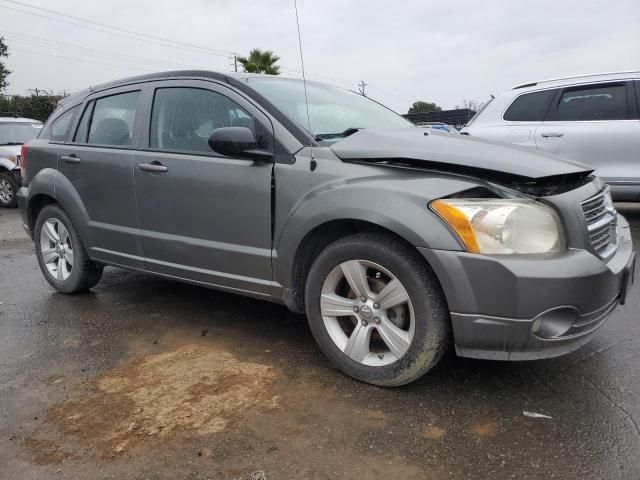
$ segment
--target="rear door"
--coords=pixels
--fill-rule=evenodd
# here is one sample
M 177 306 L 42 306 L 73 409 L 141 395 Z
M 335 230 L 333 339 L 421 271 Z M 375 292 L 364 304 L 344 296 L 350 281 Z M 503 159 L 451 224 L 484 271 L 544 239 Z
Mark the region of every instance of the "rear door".
M 640 183 L 640 122 L 638 118 L 632 82 L 621 81 L 574 86 L 561 89 L 555 97 L 547 118 L 536 130 L 536 144 L 539 148 L 594 167 L 597 174 L 610 183 L 623 182 Z
M 143 145 L 136 154 L 135 182 L 140 215 L 142 241 L 147 269 L 162 274 L 216 285 L 238 290 L 269 294 L 271 281 L 271 184 L 273 164 L 223 156 L 212 151 L 207 142 L 209 134 L 217 127 L 244 126 L 253 130 L 262 148 L 274 151 L 273 129 L 269 120 L 258 108 L 230 88 L 212 82 L 192 80 L 155 82 L 146 102 L 150 110 L 146 115 L 150 123 L 143 136 Z
M 87 240 L 90 257 L 106 262 L 139 268 L 143 268 L 142 248 L 137 234 L 139 225 L 133 178 L 134 152 L 139 142 L 139 108 L 143 87 L 138 85 L 114 89 L 89 96 L 82 106 L 82 115 L 78 121 L 75 131 L 59 156 L 59 170 L 72 184 L 79 195 L 89 220 L 89 236 Z
M 500 126 L 495 131 L 501 135 L 495 139 L 523 146 L 535 147 L 536 145 L 534 136 L 536 129 L 543 122 L 555 93 L 555 90 L 544 90 L 524 93 L 515 98 L 508 108 L 504 112 Z

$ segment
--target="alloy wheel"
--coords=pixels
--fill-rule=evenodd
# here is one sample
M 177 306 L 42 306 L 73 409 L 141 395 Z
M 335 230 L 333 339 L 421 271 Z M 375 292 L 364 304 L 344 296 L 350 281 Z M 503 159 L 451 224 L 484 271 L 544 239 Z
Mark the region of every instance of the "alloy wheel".
M 63 281 L 70 277 L 74 261 L 73 252 L 73 248 L 70 236 L 67 229 L 61 221 L 55 218 L 49 218 L 42 225 L 40 236 L 40 254 L 47 270 L 52 277 L 59 281 Z
M 5 203 L 9 203 L 12 199 L 14 194 L 12 185 L 8 180 L 3 178 L 4 179 L 0 179 L 0 200 Z
M 321 294 L 320 307 L 324 325 L 330 337 L 337 347 L 354 361 L 369 366 L 385 366 L 397 361 L 406 353 L 411 345 L 415 330 L 414 309 L 406 289 L 394 275 L 382 266 L 365 260 L 351 260 L 342 263 L 333 269 L 324 281 Z

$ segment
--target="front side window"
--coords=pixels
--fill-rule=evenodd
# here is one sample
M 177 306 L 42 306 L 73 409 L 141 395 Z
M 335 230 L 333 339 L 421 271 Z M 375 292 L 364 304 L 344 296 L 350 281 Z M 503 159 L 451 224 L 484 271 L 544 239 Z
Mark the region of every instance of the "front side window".
M 75 106 L 59 116 L 50 124 L 45 127 L 39 138 L 47 140 L 62 141 L 66 141 L 71 128 L 72 122 L 76 113 L 80 106 Z
M 509 121 L 543 122 L 550 104 L 557 90 L 546 90 L 544 91 L 534 92 L 521 95 L 511 104 L 504 114 L 503 119 Z
M 0 122 L 0 146 L 7 145 L 21 145 L 36 137 L 42 128 L 42 124 L 38 123 L 20 122 Z
M 627 105 L 626 88 L 624 84 L 610 84 L 608 85 L 591 85 L 583 87 L 567 89 L 564 91 L 557 107 L 556 121 L 583 121 L 606 120 L 627 120 Z
M 359 94 L 333 86 L 314 82 L 307 82 L 306 95 L 303 82 L 298 80 L 270 78 L 249 78 L 249 85 L 273 104 L 292 120 L 307 130 L 310 122 L 310 132 L 321 140 L 336 141 L 342 139 L 355 129 L 380 128 L 398 128 L 415 127 L 412 123 L 385 107 Z M 309 122 L 307 118 L 307 99 L 308 99 Z
M 87 143 L 91 144 L 115 146 L 130 146 L 132 142 L 134 121 L 136 113 L 137 101 L 140 91 L 113 95 L 95 100 L 95 103 L 90 121 Z
M 246 127 L 251 129 L 256 136 L 259 147 L 265 148 L 264 131 L 249 113 L 234 101 L 221 94 L 205 89 L 182 87 L 157 88 L 154 99 L 150 130 L 150 147 L 154 149 L 181 152 L 188 152 L 212 154 L 208 141 L 209 136 L 213 130 L 223 127 Z

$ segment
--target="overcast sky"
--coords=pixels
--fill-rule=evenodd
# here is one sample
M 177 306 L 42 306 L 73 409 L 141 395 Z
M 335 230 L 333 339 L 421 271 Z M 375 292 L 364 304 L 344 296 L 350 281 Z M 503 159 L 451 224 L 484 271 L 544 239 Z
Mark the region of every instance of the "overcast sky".
M 434 101 L 447 109 L 467 99 L 482 100 L 520 83 L 575 74 L 640 69 L 640 0 L 450 0 L 446 1 L 298 0 L 307 78 L 319 80 L 327 76 L 354 90 L 359 79 L 368 82 L 367 93 L 403 114 L 414 100 Z M 4 35 L 11 54 L 7 64 L 12 71 L 8 93 L 22 93 L 32 88 L 72 92 L 93 84 L 146 72 L 193 67 L 229 71 L 233 68 L 228 56 L 199 53 L 110 34 L 5 8 L 30 10 L 23 6 L 0 0 L 0 35 Z M 297 77 L 300 65 L 293 0 L 246 1 L 222 0 L 144 1 L 20 0 L 25 3 L 125 29 L 214 49 L 244 53 L 255 47 L 273 50 L 281 59 L 284 74 Z M 31 10 L 39 15 L 54 16 L 51 12 Z M 80 21 L 57 17 L 75 23 Z

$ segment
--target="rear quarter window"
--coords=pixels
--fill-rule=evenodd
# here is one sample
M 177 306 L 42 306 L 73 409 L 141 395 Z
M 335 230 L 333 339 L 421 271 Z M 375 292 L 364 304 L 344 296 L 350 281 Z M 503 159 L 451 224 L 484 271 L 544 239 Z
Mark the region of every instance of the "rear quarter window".
M 518 96 L 505 112 L 503 119 L 507 121 L 516 121 L 539 122 L 543 121 L 553 98 L 557 90 L 546 90 L 543 91 L 528 93 Z
M 76 105 L 60 115 L 50 123 L 45 126 L 38 138 L 40 139 L 56 141 L 66 141 L 67 139 L 76 114 L 79 109 L 79 105 Z

